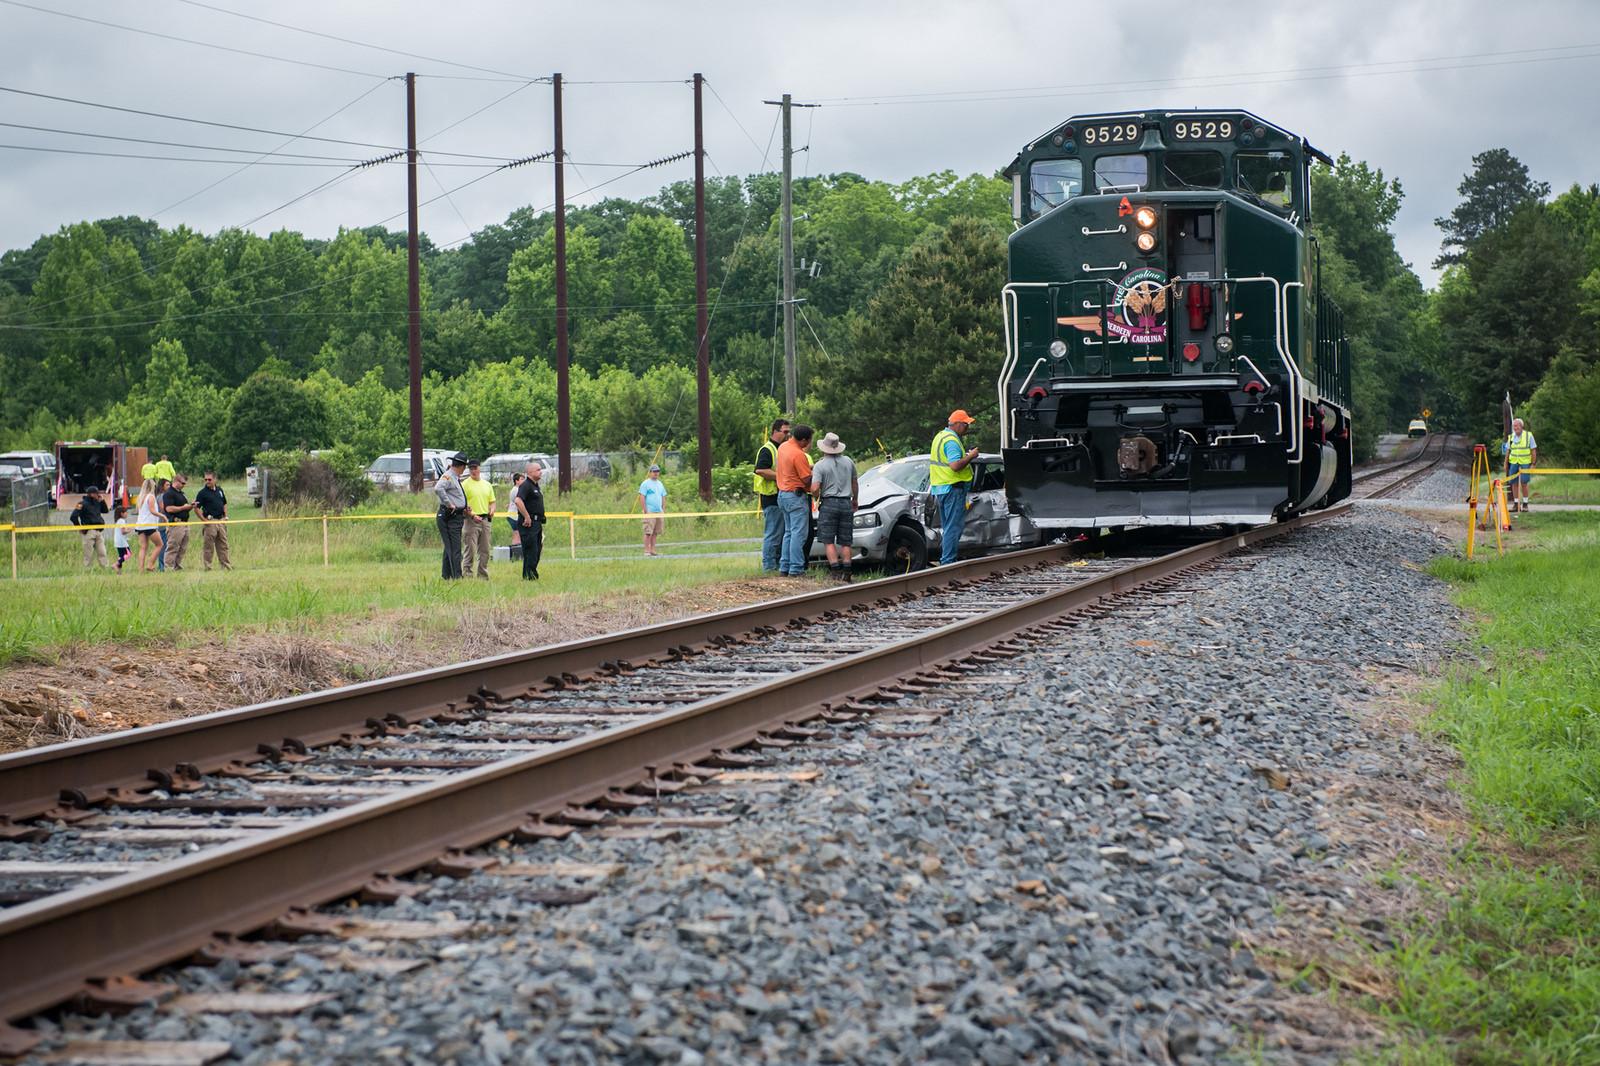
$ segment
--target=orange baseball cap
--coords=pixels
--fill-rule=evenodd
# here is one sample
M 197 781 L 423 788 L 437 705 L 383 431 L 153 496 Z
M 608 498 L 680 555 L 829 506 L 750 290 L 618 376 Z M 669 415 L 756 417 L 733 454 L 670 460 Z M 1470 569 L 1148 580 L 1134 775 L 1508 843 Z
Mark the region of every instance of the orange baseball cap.
M 957 409 L 951 413 L 946 422 L 960 422 L 971 425 L 976 420 L 963 409 Z

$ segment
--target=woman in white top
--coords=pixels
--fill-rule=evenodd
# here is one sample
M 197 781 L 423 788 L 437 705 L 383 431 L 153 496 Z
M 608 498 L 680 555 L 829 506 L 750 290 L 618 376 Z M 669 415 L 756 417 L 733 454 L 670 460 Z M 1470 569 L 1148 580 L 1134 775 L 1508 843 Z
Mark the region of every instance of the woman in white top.
M 146 479 L 143 483 L 138 501 L 138 516 L 135 528 L 139 538 L 139 572 L 155 571 L 161 554 L 160 533 L 161 514 L 159 496 L 156 491 L 156 482 L 152 479 Z

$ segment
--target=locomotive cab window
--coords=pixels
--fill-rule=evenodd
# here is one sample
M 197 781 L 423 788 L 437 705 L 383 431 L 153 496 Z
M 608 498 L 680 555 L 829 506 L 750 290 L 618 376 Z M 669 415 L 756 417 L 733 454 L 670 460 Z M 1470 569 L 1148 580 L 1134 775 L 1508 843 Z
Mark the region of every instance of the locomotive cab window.
M 1167 152 L 1164 161 L 1165 184 L 1171 189 L 1216 189 L 1222 186 L 1224 174 L 1224 164 L 1220 153 L 1211 151 L 1195 151 L 1191 152 Z
M 1241 153 L 1237 155 L 1238 186 L 1241 191 L 1250 194 L 1277 212 L 1287 214 L 1297 206 L 1294 201 L 1295 175 L 1295 162 L 1292 156 L 1283 152 L 1265 152 L 1261 153 Z
M 1030 187 L 1029 208 L 1031 213 L 1038 215 L 1062 204 L 1083 191 L 1083 174 L 1082 161 L 1075 159 L 1047 159 L 1034 162 L 1030 169 Z
M 1096 159 L 1094 166 L 1095 187 L 1097 192 L 1122 192 L 1143 190 L 1148 184 L 1148 159 L 1142 154 L 1100 156 Z

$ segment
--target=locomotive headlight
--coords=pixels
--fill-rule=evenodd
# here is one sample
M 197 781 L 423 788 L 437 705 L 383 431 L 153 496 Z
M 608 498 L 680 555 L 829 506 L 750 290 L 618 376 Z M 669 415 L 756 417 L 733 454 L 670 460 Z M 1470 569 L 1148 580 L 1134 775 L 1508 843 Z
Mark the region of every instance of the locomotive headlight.
M 1134 212 L 1134 219 L 1138 227 L 1145 230 L 1154 229 L 1158 219 L 1157 212 L 1149 206 L 1141 206 Z
M 1137 249 L 1143 253 L 1149 253 L 1153 251 L 1157 242 L 1156 236 L 1153 232 L 1145 231 L 1138 234 L 1135 241 Z
M 1224 334 L 1216 337 L 1214 343 L 1216 350 L 1220 353 L 1224 355 L 1230 354 L 1234 347 L 1234 341 L 1230 335 Z
M 1064 341 L 1057 339 L 1051 342 L 1048 349 L 1051 356 L 1056 359 L 1062 359 L 1067 353 L 1067 346 Z

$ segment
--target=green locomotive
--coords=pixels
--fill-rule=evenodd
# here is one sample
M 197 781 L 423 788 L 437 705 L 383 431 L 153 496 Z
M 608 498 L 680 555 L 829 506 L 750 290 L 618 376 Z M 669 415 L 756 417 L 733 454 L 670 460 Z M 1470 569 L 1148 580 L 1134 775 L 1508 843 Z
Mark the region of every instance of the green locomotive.
M 1154 111 L 1073 117 L 1028 145 L 1005 172 L 1012 180 L 1016 229 L 1009 239 L 1009 279 L 1002 296 L 1006 350 L 998 385 L 1007 493 L 1012 507 L 1044 529 L 1154 525 L 1253 525 L 1327 505 L 1349 496 L 1352 463 L 1350 354 L 1339 311 L 1323 290 L 1317 239 L 1310 234 L 1309 169 L 1313 160 L 1332 162 L 1301 138 L 1245 111 Z

